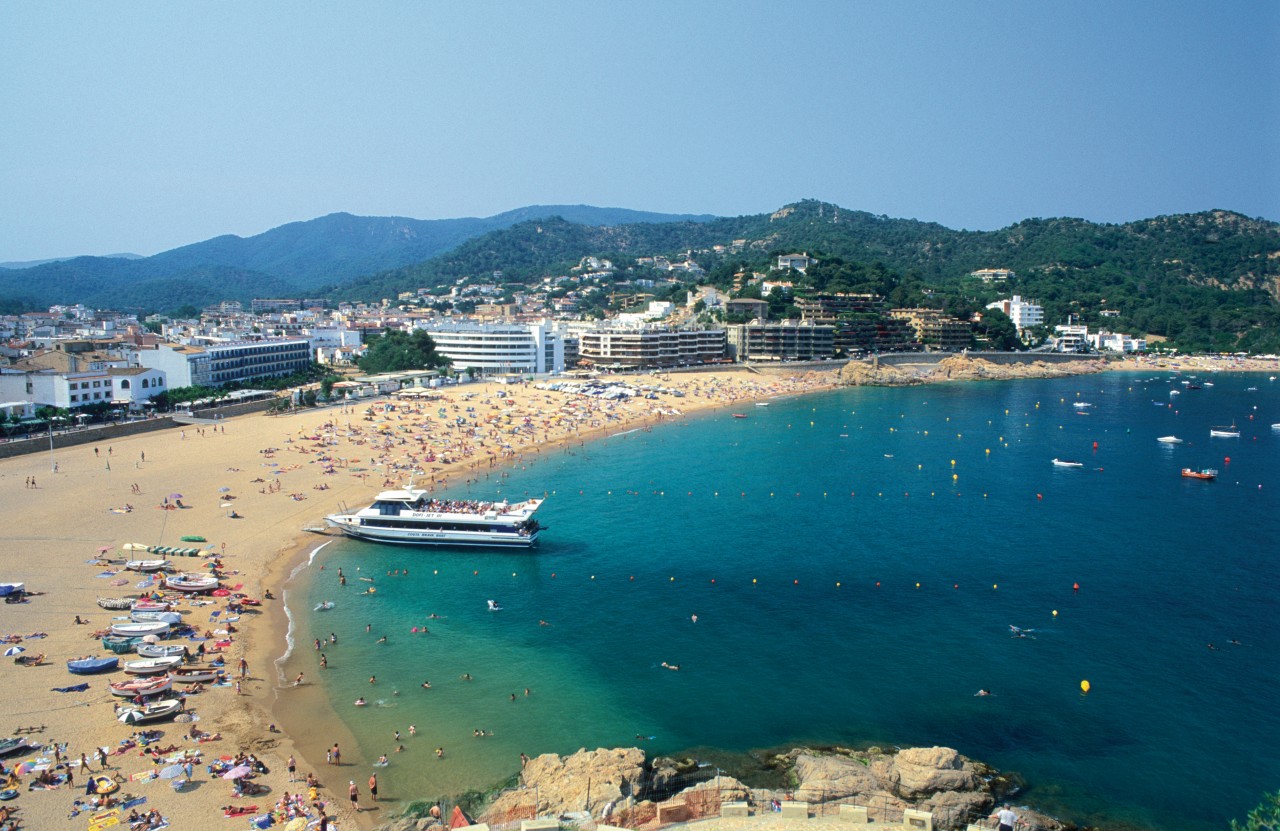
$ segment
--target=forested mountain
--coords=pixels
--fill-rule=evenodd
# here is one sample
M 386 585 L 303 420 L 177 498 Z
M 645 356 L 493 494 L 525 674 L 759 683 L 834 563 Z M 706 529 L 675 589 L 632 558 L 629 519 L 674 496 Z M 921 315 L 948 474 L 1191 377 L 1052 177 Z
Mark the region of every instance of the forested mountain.
M 140 259 L 81 257 L 44 263 L 27 268 L 0 270 L 0 299 L 8 307 L 40 309 L 55 303 L 82 303 L 96 307 L 170 309 L 186 304 L 200 306 L 226 299 L 279 296 L 291 297 L 314 296 L 322 289 L 363 275 L 429 259 L 473 237 L 538 217 L 562 216 L 587 225 L 604 225 L 710 219 L 691 215 L 669 215 L 615 208 L 580 206 L 531 206 L 485 218 L 419 220 L 396 217 L 357 217 L 343 212 L 303 222 L 291 223 L 248 238 L 226 235 Z
M 1051 324 L 1073 313 L 1089 324 L 1104 321 L 1112 330 L 1170 338 L 1183 347 L 1280 351 L 1280 224 L 1224 211 L 1165 216 L 1122 224 L 1097 224 L 1078 219 L 1029 219 L 995 232 L 958 231 L 933 223 L 875 215 L 815 201 L 801 201 L 772 213 L 728 218 L 677 216 L 583 206 L 534 206 L 483 219 L 431 220 L 356 217 L 343 213 L 288 225 L 245 239 L 228 235 L 139 260 L 82 258 L 0 273 L 0 310 L 37 309 L 56 303 L 83 303 L 103 307 L 165 310 L 189 303 L 199 307 L 219 300 L 277 296 L 377 301 L 421 288 L 439 287 L 468 277 L 487 283 L 499 271 L 506 286 L 568 273 L 586 255 L 608 258 L 620 268 L 614 279 L 663 276 L 636 264 L 637 257 L 692 258 L 707 274 L 697 280 L 727 287 L 738 270 L 768 271 L 780 253 L 806 252 L 824 261 L 807 282 L 796 275 L 800 290 L 865 290 L 885 294 L 893 305 L 930 305 L 961 315 L 1012 292 L 1041 303 Z M 980 268 L 1008 268 L 1019 274 L 1012 283 L 985 285 L 966 275 Z
M 1170 338 L 1188 347 L 1280 349 L 1280 224 L 1223 211 L 1161 217 L 1122 224 L 1097 224 L 1078 219 L 1031 219 L 994 232 L 955 231 L 937 224 L 879 216 L 807 200 L 768 214 L 692 222 L 590 228 L 558 219 L 527 222 L 467 241 L 450 252 L 426 262 L 373 275 L 337 289 L 332 296 L 371 301 L 472 276 L 484 280 L 497 269 L 508 283 L 565 272 L 585 255 L 605 256 L 635 275 L 635 258 L 657 254 L 679 259 L 687 254 L 710 274 L 706 281 L 726 286 L 735 270 L 768 270 L 778 253 L 805 252 L 823 259 L 865 264 L 882 277 L 855 288 L 887 294 L 895 305 L 934 305 L 960 313 L 1015 292 L 1044 304 L 1047 320 L 1056 323 L 1073 313 L 1086 322 L 1099 322 L 1103 309 L 1120 315 L 1106 320 L 1111 329 Z M 1020 275 L 1011 284 L 984 285 L 966 275 L 980 268 L 1009 268 Z M 745 242 L 740 251 L 713 254 L 712 245 L 733 248 L 734 241 Z

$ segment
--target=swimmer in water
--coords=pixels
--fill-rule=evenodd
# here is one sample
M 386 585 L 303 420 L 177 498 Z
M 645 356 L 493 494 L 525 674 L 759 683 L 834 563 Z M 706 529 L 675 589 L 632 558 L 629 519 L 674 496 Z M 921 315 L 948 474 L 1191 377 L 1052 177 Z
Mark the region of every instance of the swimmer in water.
M 661 664 L 662 667 L 672 671 L 680 671 L 680 666 L 678 665 L 670 664 L 664 661 Z
M 983 697 L 992 695 L 992 693 L 985 689 L 980 689 L 976 694 L 975 692 L 975 697 Z
M 420 686 L 425 689 L 430 689 L 431 687 L 429 680 L 424 680 Z
M 381 644 L 386 643 L 387 641 L 387 636 L 384 635 L 377 640 L 376 643 Z
M 365 698 L 359 697 L 354 701 L 354 706 L 366 706 L 367 702 Z

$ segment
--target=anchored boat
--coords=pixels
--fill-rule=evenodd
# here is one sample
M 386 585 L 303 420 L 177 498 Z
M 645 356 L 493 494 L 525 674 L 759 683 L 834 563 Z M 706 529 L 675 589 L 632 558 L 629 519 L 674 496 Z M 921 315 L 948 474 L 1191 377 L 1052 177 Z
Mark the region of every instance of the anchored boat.
M 535 498 L 518 503 L 435 499 L 426 490 L 395 490 L 381 492 L 371 505 L 352 513 L 338 513 L 324 517 L 328 525 L 354 538 L 399 544 L 503 548 L 529 548 L 536 544 L 541 528 L 534 515 L 544 500 Z

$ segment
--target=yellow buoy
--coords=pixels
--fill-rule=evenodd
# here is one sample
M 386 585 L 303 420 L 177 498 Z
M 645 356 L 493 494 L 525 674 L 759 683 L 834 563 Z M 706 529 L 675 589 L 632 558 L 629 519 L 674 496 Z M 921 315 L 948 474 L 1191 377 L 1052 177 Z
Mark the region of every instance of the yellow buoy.
M 1080 687 L 1083 693 L 1089 693 L 1091 686 L 1089 680 L 1082 680 L 1080 683 Z
M 1057 611 L 1056 609 L 1052 611 L 1052 616 L 1057 617 L 1058 615 L 1058 609 Z

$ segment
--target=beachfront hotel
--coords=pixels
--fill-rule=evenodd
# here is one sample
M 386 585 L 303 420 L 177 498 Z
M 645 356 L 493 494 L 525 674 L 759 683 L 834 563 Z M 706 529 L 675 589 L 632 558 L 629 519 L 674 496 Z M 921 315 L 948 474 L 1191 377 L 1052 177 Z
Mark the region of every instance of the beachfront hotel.
M 678 329 L 656 325 L 637 325 L 628 327 L 606 326 L 582 330 L 580 334 L 580 354 L 582 360 L 600 367 L 627 369 L 665 368 L 724 361 L 726 352 L 726 331 L 722 329 Z
M 251 341 L 209 342 L 199 345 L 160 344 L 154 349 L 140 349 L 137 354 L 140 366 L 161 370 L 166 373 L 170 387 L 196 386 L 219 386 L 235 381 L 247 381 L 257 377 L 282 376 L 305 370 L 311 363 L 310 341 L 304 338 L 271 338 Z
M 563 371 L 565 367 L 565 346 L 562 332 L 546 321 L 529 324 L 430 323 L 422 326 L 436 345 L 436 351 L 450 358 L 455 370 L 472 373 L 478 376 L 514 374 L 546 374 Z

